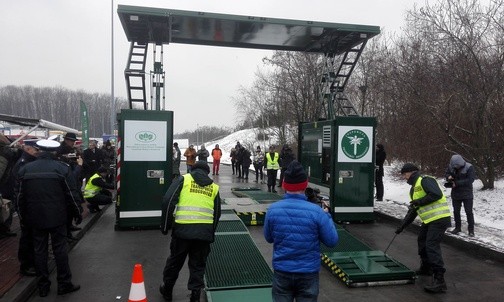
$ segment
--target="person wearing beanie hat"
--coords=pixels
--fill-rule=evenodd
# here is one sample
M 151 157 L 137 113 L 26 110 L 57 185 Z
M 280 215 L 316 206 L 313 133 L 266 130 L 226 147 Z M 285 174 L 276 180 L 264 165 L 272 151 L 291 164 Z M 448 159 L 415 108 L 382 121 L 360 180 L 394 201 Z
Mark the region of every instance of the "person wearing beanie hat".
M 209 177 L 210 167 L 206 161 L 197 161 L 192 167 L 191 172 L 174 179 L 163 198 L 162 205 L 161 231 L 163 235 L 168 235 L 168 230 L 173 229 L 171 233 L 170 252 L 163 273 L 163 281 L 160 287 L 160 292 L 166 300 L 172 301 L 173 289 L 183 266 L 187 255 L 189 256 L 189 276 L 188 289 L 192 291 L 190 301 L 199 301 L 201 290 L 204 286 L 204 276 L 207 258 L 210 251 L 210 245 L 215 239 L 215 232 L 221 213 L 221 202 L 218 185 Z
M 266 241 L 273 244 L 273 255 L 272 262 L 274 271 L 272 293 L 273 301 L 282 300 L 288 295 L 292 300 L 302 298 L 307 301 L 317 301 L 319 289 L 320 253 L 320 242 L 329 247 L 334 247 L 338 241 L 338 235 L 330 214 L 326 213 L 321 207 L 307 200 L 304 191 L 307 187 L 308 181 L 307 175 L 300 162 L 294 161 L 286 168 L 283 186 L 286 192 L 281 200 L 274 203 L 267 209 L 263 230 Z M 302 283 L 303 287 L 298 286 Z
M 285 191 L 289 191 L 293 192 L 298 191 L 304 191 L 308 184 L 308 178 L 303 167 L 299 162 L 294 160 L 287 168 L 284 173 L 284 178 L 282 183 L 282 187 L 283 187 Z
M 445 196 L 439 184 L 436 179 L 430 176 L 421 175 L 417 166 L 411 163 L 405 163 L 401 169 L 402 176 L 411 187 L 409 194 L 410 196 L 410 204 L 409 209 L 401 224 L 396 230 L 396 234 L 400 234 L 418 215 L 422 222 L 418 238 L 418 253 L 420 256 L 420 268 L 416 271 L 417 275 L 433 275 L 432 284 L 424 286 L 424 290 L 430 293 L 439 293 L 447 291 L 447 286 L 444 277 L 446 270 L 444 266 L 441 249 L 441 242 L 446 231 L 451 225 L 451 218 L 450 209 Z
M 419 168 L 415 165 L 412 163 L 405 163 L 401 169 L 401 174 L 406 174 L 404 173 L 410 172 L 419 171 Z

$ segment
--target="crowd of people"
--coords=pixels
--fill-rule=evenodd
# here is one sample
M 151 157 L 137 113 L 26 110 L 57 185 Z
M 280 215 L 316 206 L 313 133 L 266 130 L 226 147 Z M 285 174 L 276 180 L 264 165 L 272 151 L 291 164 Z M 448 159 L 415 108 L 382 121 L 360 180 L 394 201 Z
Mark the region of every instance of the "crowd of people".
M 96 141 L 90 141 L 88 148 L 82 151 L 75 144 L 77 136 L 68 132 L 61 143 L 51 140 L 25 140 L 21 149 L 12 148 L 8 139 L 0 134 L 0 177 L 2 209 L 13 209 L 8 215 L 0 215 L 0 237 L 17 236 L 10 229 L 13 210 L 18 212 L 21 228 L 19 251 L 20 272 L 27 276 L 38 276 L 38 290 L 41 297 L 48 296 L 50 289 L 49 272 L 47 267 L 49 236 L 57 266 L 58 294 L 61 295 L 79 290 L 80 286 L 72 283 L 67 251 L 68 240 L 73 240 L 72 231 L 78 230 L 84 213 L 84 204 L 91 213 L 100 212 L 100 206 L 111 203 L 113 199 L 114 184 L 110 168 L 115 164 L 115 150 L 109 140 L 99 149 Z M 331 217 L 330 206 L 320 196 L 320 190 L 308 187 L 307 173 L 288 144 L 283 145 L 280 151 L 272 144 L 265 153 L 258 145 L 253 153 L 238 141 L 230 153 L 232 175 L 241 180 L 248 181 L 252 165 L 256 183 L 266 184 L 268 192 L 277 193 L 276 188 L 281 186 L 285 193 L 281 199 L 270 206 L 265 216 L 264 235 L 267 242 L 274 244 L 272 261 L 274 270 L 272 294 L 274 301 L 317 301 L 320 263 L 320 242 L 330 247 L 338 243 L 338 235 Z M 191 301 L 199 301 L 207 259 L 219 219 L 221 202 L 217 178 L 223 153 L 218 144 L 209 152 L 203 143 L 197 151 L 192 144 L 183 153 L 186 159 L 187 173 L 180 174 L 182 153 L 176 141 L 173 145 L 173 180 L 162 201 L 161 232 L 166 235 L 171 230 L 170 254 L 167 259 L 160 291 L 165 300 L 171 301 L 173 288 L 187 256 L 190 274 L 188 288 L 191 292 Z M 406 163 L 399 172 L 411 187 L 409 211 L 396 231 L 398 235 L 418 216 L 422 222 L 418 240 L 419 268 L 416 274 L 433 276 L 432 283 L 423 288 L 432 293 L 446 292 L 447 288 L 444 278 L 445 269 L 441 251 L 443 235 L 451 225 L 451 215 L 446 198 L 435 178 L 422 174 L 414 163 Z M 456 234 L 462 231 L 460 212 L 463 206 L 467 215 L 468 235 L 474 237 L 473 197 L 474 167 L 456 153 L 451 159 L 447 169 L 445 187 L 451 188 L 455 225 L 451 233 Z M 375 152 L 375 173 L 376 199 L 380 201 L 384 196 L 383 178 L 386 155 L 383 144 L 377 144 Z M 294 218 L 299 222 L 294 225 L 287 223 Z M 212 155 L 212 169 L 207 161 Z
M 101 149 L 97 149 L 97 141 L 91 140 L 87 149 L 81 150 L 82 145 L 76 146 L 77 136 L 73 133 L 66 133 L 60 141 L 45 139 L 33 139 L 25 140 L 15 146 L 5 135 L 0 134 L 0 199 L 2 203 L 2 218 L 0 222 L 0 238 L 18 236 L 11 229 L 14 211 L 19 215 L 20 229 L 18 257 L 20 265 L 20 274 L 27 276 L 38 276 L 38 292 L 41 297 L 48 296 L 50 289 L 48 262 L 48 245 L 50 241 L 57 268 L 57 294 L 63 295 L 80 289 L 80 286 L 72 283 L 72 276 L 68 261 L 68 242 L 76 240 L 71 232 L 80 230 L 79 226 L 86 212 L 85 208 L 93 214 L 101 210 L 99 206 L 111 203 L 113 199 L 114 186 L 112 169 L 115 162 L 115 150 L 110 141 L 106 141 Z

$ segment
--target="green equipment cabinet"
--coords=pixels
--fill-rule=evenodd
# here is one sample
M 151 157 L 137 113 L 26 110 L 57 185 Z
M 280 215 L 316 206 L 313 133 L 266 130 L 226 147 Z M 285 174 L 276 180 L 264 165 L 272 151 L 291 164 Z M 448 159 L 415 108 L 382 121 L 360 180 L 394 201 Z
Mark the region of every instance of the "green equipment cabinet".
M 173 112 L 169 111 L 137 110 L 123 109 L 118 116 L 119 127 L 117 181 L 116 228 L 158 228 L 160 224 L 162 199 L 172 180 L 173 136 Z
M 307 123 L 300 123 L 299 128 L 299 158 L 308 173 L 310 183 L 329 189 L 331 208 L 334 213 L 333 217 L 335 221 L 367 221 L 374 220 L 373 208 L 374 204 L 374 189 L 375 157 L 374 146 L 376 119 L 371 117 L 344 116 L 330 120 Z

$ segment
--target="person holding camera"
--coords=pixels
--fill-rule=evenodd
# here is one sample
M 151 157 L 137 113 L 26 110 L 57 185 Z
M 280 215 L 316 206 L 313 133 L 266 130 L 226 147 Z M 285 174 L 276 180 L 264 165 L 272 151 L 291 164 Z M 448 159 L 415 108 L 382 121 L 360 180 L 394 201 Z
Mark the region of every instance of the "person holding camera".
M 306 190 L 308 183 L 308 176 L 300 162 L 293 160 L 285 172 L 282 186 L 286 193 L 281 200 L 275 202 L 268 208 L 264 222 L 263 233 L 266 241 L 273 244 L 272 264 L 274 271 L 273 275 L 272 294 L 273 301 L 317 301 L 319 292 L 320 250 L 321 243 L 329 247 L 334 247 L 338 243 L 339 237 L 334 223 L 329 214 L 322 210 L 320 206 L 307 201 Z
M 444 187 L 451 188 L 451 195 L 455 224 L 455 228 L 450 232 L 453 234 L 457 234 L 461 232 L 461 213 L 460 215 L 462 204 L 463 206 L 467 217 L 468 229 L 468 233 L 470 237 L 474 237 L 474 226 L 473 203 L 473 183 L 475 179 L 475 170 L 472 164 L 466 162 L 461 155 L 456 154 L 451 157 L 450 162 L 446 171 L 446 182 Z

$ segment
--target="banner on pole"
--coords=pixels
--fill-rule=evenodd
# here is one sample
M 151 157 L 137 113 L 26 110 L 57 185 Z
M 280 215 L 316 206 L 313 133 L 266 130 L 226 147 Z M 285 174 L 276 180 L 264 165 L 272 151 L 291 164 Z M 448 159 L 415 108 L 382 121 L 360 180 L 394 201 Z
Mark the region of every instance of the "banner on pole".
M 87 108 L 84 102 L 81 99 L 80 104 L 81 116 L 82 136 L 82 143 L 83 149 L 87 149 L 89 145 L 89 134 L 88 125 L 89 127 L 88 119 L 88 115 Z

